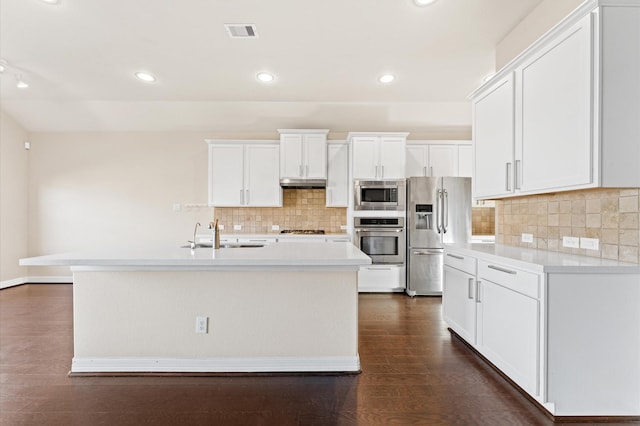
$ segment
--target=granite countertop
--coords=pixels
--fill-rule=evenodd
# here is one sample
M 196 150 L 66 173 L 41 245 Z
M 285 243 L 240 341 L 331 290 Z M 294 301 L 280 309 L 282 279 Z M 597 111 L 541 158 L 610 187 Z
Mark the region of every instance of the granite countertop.
M 497 244 L 476 244 L 445 245 L 445 251 L 451 251 L 492 261 L 539 272 L 552 273 L 621 273 L 640 274 L 640 264 L 630 263 L 593 257 L 536 249 Z
M 201 267 L 207 269 L 263 269 L 272 267 L 289 268 L 347 267 L 355 269 L 371 263 L 371 258 L 364 254 L 353 245 L 348 243 L 324 244 L 298 242 L 294 243 L 283 242 L 260 247 L 211 249 L 213 248 L 198 248 L 194 250 L 178 247 L 131 249 L 125 248 L 118 250 L 57 254 L 20 259 L 20 266 L 61 266 L 84 267 L 171 267 L 186 268 Z

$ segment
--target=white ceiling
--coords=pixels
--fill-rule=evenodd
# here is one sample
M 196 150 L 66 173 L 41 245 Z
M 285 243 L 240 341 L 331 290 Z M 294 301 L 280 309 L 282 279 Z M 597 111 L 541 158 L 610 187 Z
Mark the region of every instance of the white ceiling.
M 250 132 L 274 132 L 278 128 L 329 128 L 333 132 L 364 131 L 396 131 L 427 132 L 431 130 L 470 129 L 470 109 L 466 97 L 494 67 L 494 46 L 542 0 L 441 0 L 428 7 L 417 8 L 411 0 L 171 0 L 63 0 L 57 5 L 48 5 L 39 0 L 0 0 L 0 55 L 11 67 L 1 76 L 0 99 L 2 109 L 31 131 L 203 131 L 215 133 Z M 223 23 L 253 23 L 257 25 L 258 39 L 229 39 Z M 154 84 L 141 83 L 132 74 L 145 69 L 159 78 Z M 259 83 L 254 76 L 263 69 L 276 74 L 276 81 L 267 85 Z M 398 79 L 386 87 L 376 81 L 383 72 L 392 72 Z M 16 88 L 14 74 L 21 74 L 31 87 L 21 90 Z

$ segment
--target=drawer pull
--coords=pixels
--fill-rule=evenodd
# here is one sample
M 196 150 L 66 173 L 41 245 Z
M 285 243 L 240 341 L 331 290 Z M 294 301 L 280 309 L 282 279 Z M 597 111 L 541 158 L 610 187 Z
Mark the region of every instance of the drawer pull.
M 513 274 L 513 275 L 517 274 L 517 272 L 512 270 L 507 269 L 492 265 L 488 265 L 488 268 L 502 272 L 509 274 Z
M 468 299 L 474 299 L 473 292 L 473 290 L 474 278 L 469 278 L 468 281 Z
M 447 252 L 447 256 L 452 257 L 459 260 L 464 260 L 464 257 L 448 253 Z

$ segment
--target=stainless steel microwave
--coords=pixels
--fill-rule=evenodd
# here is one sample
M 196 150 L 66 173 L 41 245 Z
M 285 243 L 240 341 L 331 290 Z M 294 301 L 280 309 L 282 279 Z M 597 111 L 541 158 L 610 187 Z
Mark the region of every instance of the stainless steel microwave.
M 380 180 L 376 181 L 354 180 L 354 209 L 358 210 L 405 211 L 406 187 L 405 179 L 400 180 Z

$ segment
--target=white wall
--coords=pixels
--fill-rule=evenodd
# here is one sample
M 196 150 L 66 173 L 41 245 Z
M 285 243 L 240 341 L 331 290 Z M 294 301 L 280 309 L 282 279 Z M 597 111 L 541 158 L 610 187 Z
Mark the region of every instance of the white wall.
M 72 251 L 99 250 L 103 248 L 134 247 L 146 245 L 180 245 L 191 239 L 195 223 L 199 221 L 205 227 L 214 215 L 210 207 L 185 208 L 184 204 L 207 204 L 207 146 L 204 140 L 212 135 L 200 134 L 134 133 L 43 133 L 31 135 L 29 202 L 29 255 L 39 255 Z M 31 275 L 70 275 L 67 268 L 32 268 Z M 173 203 L 183 204 L 181 211 L 173 212 Z
M 496 70 L 500 69 L 571 12 L 577 8 L 584 0 L 544 0 L 511 31 L 496 47 Z
M 23 279 L 28 276 L 28 268 L 18 266 L 18 259 L 26 256 L 28 252 L 27 232 L 28 226 L 28 198 L 27 194 L 28 184 L 28 156 L 29 152 L 24 149 L 24 143 L 28 138 L 27 132 L 10 116 L 0 110 L 0 288 L 22 283 Z

